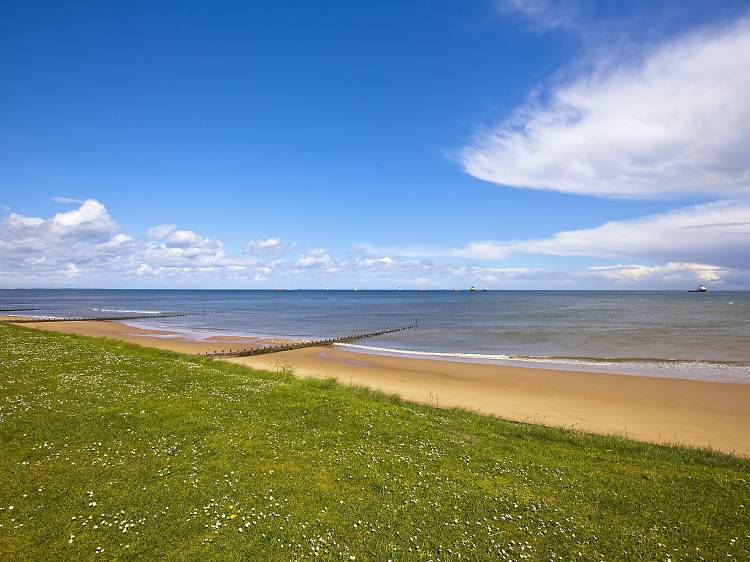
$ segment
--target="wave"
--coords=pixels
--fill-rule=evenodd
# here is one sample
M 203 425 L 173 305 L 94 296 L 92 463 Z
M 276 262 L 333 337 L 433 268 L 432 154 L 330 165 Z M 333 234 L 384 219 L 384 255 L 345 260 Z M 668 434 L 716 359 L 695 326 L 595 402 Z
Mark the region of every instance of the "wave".
M 122 323 L 130 327 L 148 330 L 160 330 L 168 333 L 165 334 L 149 334 L 149 337 L 162 338 L 179 338 L 192 341 L 204 341 L 214 337 L 222 337 L 222 343 L 243 342 L 250 338 L 261 340 L 265 339 L 280 338 L 286 336 L 276 336 L 258 332 L 232 331 L 204 328 L 194 328 L 182 325 L 161 322 L 159 318 L 152 319 L 144 318 L 145 319 L 127 320 L 123 320 Z
M 97 308 L 90 308 L 90 310 L 101 312 L 110 312 L 125 313 L 148 314 L 161 314 L 163 311 L 144 310 L 130 309 L 119 309 Z
M 47 319 L 56 320 L 64 320 L 66 317 L 37 314 L 17 314 L 19 313 L 12 314 L 6 313 L 2 313 L 3 316 L 14 317 L 28 319 L 38 319 L 43 320 Z
M 415 357 L 428 357 L 486 362 L 501 361 L 568 364 L 575 365 L 610 366 L 629 364 L 640 364 L 684 366 L 705 366 L 750 367 L 750 362 L 742 361 L 722 361 L 706 359 L 683 359 L 640 357 L 616 357 L 565 356 L 535 355 L 487 354 L 472 353 L 419 351 L 344 343 L 338 343 L 334 346 L 375 353 L 410 356 Z

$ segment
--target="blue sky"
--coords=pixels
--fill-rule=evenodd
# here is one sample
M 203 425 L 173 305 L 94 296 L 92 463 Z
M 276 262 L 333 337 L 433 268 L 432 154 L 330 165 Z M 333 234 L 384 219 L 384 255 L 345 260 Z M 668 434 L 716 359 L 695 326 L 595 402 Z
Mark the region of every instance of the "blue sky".
M 0 240 L 0 286 L 453 288 L 474 285 L 495 288 L 680 288 L 702 281 L 719 288 L 750 288 L 750 165 L 746 153 L 750 137 L 749 2 L 548 2 L 543 0 L 468 0 L 464 2 L 182 2 L 176 3 L 4 2 L 0 8 Z

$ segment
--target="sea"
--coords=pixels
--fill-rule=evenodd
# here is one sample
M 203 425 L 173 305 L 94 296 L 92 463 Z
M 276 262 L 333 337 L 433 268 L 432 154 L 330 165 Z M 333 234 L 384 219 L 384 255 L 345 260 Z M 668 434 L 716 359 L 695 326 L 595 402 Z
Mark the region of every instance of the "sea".
M 394 327 L 416 325 L 414 329 L 339 345 L 341 349 L 363 353 L 472 362 L 669 377 L 726 382 L 750 383 L 750 292 L 710 291 L 704 294 L 681 291 L 417 291 L 261 290 L 151 290 L 11 289 L 0 291 L 0 314 L 48 317 L 104 317 L 143 315 L 147 318 L 126 321 L 130 326 L 171 330 L 193 340 L 216 336 L 263 336 L 299 339 L 329 338 Z M 172 312 L 196 315 L 164 318 L 151 317 Z

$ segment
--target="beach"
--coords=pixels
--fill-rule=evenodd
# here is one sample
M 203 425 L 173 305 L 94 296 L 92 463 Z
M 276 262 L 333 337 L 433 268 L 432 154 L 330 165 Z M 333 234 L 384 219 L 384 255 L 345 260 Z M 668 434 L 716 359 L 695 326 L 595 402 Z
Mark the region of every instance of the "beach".
M 329 347 L 312 347 L 288 352 L 227 359 L 253 368 L 274 370 L 287 365 L 300 377 L 334 377 L 343 383 L 361 385 L 400 396 L 407 400 L 442 407 L 459 407 L 516 421 L 562 427 L 602 434 L 613 434 L 660 444 L 682 444 L 713 449 L 750 457 L 750 384 L 709 382 L 655 377 L 569 371 L 362 354 Z M 30 323 L 25 326 L 47 330 L 118 339 L 151 347 L 198 354 L 221 349 L 253 347 L 266 340 L 230 337 L 198 341 L 181 339 L 180 334 L 134 328 L 117 322 L 85 321 L 73 322 Z
M 467 411 L 418 404 L 348 384 L 250 368 L 228 361 L 152 349 L 105 338 L 81 337 L 1 323 L 0 336 L 0 549 L 9 560 L 86 560 L 94 558 L 252 559 L 256 560 L 329 559 L 537 560 L 689 560 L 699 551 L 704 560 L 747 560 L 750 549 L 746 534 L 750 521 L 747 505 L 750 458 L 681 447 L 660 447 L 639 441 L 511 421 Z M 485 394 L 498 387 L 482 383 L 478 370 L 445 363 L 447 370 L 420 362 L 402 362 L 393 370 L 373 358 L 358 366 L 383 375 L 382 386 L 407 393 L 403 382 L 414 382 L 416 400 L 442 378 L 446 392 L 461 389 L 468 401 L 470 386 L 482 384 Z M 542 407 L 549 399 L 541 388 L 521 382 Z M 354 370 L 343 369 L 338 377 L 346 382 L 367 380 Z M 347 354 L 321 364 L 324 370 L 356 358 Z M 518 374 L 527 382 L 536 371 Z M 291 354 L 299 370 L 304 361 Z
M 228 359 L 259 369 L 274 369 L 279 364 L 291 366 L 298 376 L 325 377 L 332 376 L 345 383 L 360 385 L 399 395 L 408 400 L 444 407 L 460 407 L 517 421 L 564 427 L 602 434 L 615 434 L 649 442 L 665 444 L 684 444 L 715 449 L 750 456 L 750 384 L 722 383 L 604 373 L 578 372 L 371 355 L 327 348 L 307 348 L 276 354 Z
M 39 329 L 95 337 L 104 337 L 116 339 L 150 347 L 183 353 L 194 354 L 202 354 L 231 349 L 250 349 L 258 346 L 282 343 L 288 341 L 280 338 L 268 338 L 233 336 L 211 336 L 204 339 L 187 338 L 184 334 L 165 330 L 147 329 L 131 326 L 115 321 L 57 321 L 55 322 L 25 322 L 20 325 Z M 11 321 L 16 318 L 7 317 Z

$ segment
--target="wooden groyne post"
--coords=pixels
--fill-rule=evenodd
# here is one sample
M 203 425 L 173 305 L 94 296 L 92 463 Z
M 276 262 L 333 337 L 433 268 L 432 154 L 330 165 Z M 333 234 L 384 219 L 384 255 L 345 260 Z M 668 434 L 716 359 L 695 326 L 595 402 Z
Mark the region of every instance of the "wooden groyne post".
M 353 334 L 341 337 L 303 341 L 287 344 L 270 345 L 254 348 L 224 352 L 224 350 L 210 352 L 206 352 L 204 355 L 212 357 L 242 357 L 281 352 L 310 347 L 329 346 L 338 343 L 344 343 L 366 338 L 378 336 L 398 332 L 415 328 L 416 324 L 414 325 Z
M 180 317 L 193 316 L 205 314 L 203 311 L 198 313 L 175 313 L 153 314 L 146 314 L 127 316 L 95 317 L 78 317 L 56 318 L 48 318 L 20 317 L 17 319 L 7 320 L 7 322 L 16 323 L 60 322 L 89 321 L 114 321 L 131 320 L 159 318 Z

